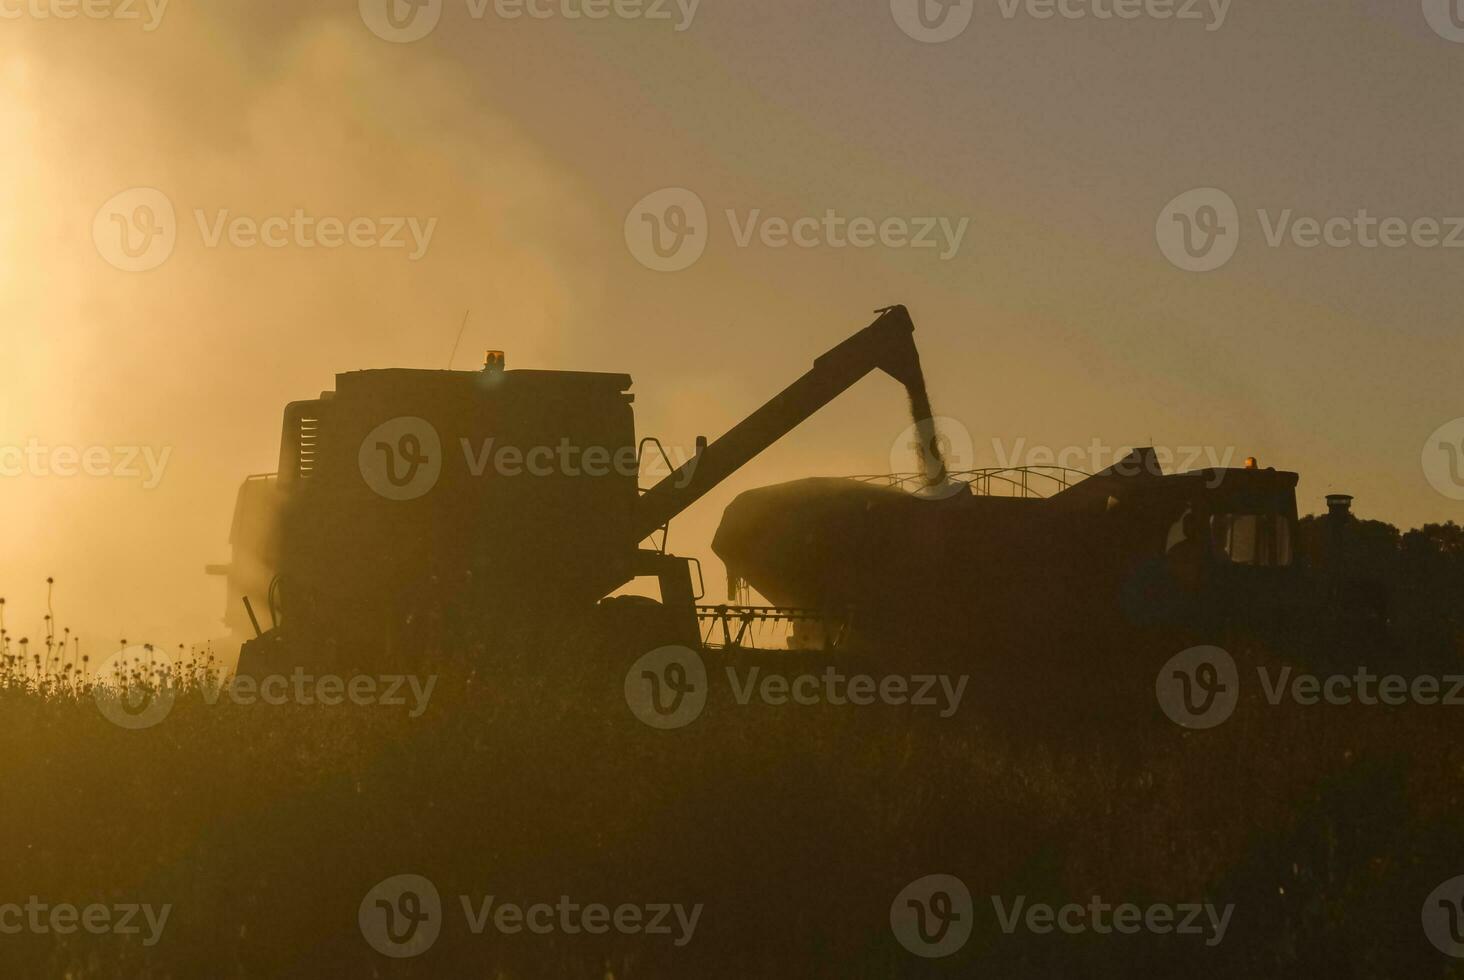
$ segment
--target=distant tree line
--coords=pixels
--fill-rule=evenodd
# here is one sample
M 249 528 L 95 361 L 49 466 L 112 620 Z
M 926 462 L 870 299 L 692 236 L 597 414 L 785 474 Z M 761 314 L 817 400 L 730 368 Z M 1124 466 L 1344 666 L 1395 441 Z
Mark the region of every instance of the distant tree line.
M 1317 638 L 1354 650 L 1361 645 L 1383 645 L 1391 655 L 1421 664 L 1464 660 L 1464 528 L 1453 522 L 1427 524 L 1405 532 L 1386 522 L 1360 519 L 1348 513 L 1306 516 L 1299 523 L 1298 557 L 1307 569 L 1322 611 Z

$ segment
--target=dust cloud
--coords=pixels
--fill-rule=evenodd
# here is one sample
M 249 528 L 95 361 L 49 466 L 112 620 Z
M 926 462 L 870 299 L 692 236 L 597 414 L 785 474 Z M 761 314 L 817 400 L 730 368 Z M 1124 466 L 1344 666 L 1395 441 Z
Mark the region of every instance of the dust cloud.
M 0 63 L 0 291 L 6 361 L 0 393 L 0 590 L 11 636 L 43 634 L 47 575 L 56 577 L 56 622 L 76 630 L 93 657 L 112 652 L 121 638 L 173 646 L 221 635 L 222 582 L 203 576 L 204 563 L 224 560 L 235 489 L 247 473 L 274 470 L 282 405 L 330 386 L 334 372 L 374 366 L 445 367 L 465 309 L 474 310 L 455 366 L 470 367 L 484 346 L 510 347 L 522 358 L 552 359 L 579 316 L 562 270 L 572 268 L 581 290 L 597 273 L 574 243 L 583 240 L 583 191 L 528 140 L 452 59 L 382 43 L 338 10 L 328 19 L 288 2 L 171 6 L 154 32 L 119 20 L 5 20 Z M 127 271 L 92 238 L 100 208 L 120 193 L 172 206 L 177 240 L 165 261 L 148 271 Z M 115 229 L 104 214 L 101 233 L 142 235 L 146 213 L 132 208 Z M 329 248 L 331 221 L 350 231 L 344 244 Z

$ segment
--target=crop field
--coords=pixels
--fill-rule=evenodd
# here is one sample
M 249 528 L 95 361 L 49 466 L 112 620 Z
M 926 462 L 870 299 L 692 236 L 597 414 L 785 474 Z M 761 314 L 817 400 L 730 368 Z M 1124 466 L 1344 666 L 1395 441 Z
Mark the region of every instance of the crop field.
M 211 683 L 197 662 L 179 666 L 125 717 L 83 685 L 11 664 L 0 692 L 0 894 L 41 925 L 0 937 L 4 975 L 88 977 L 827 977 L 950 976 L 1442 977 L 1460 974 L 1429 940 L 1420 918 L 1434 888 L 1464 871 L 1464 716 L 1456 706 L 1270 703 L 1265 685 L 1248 684 L 1226 723 L 1207 730 L 1182 730 L 1155 706 L 1097 730 L 1050 726 L 1034 740 L 978 696 L 950 716 L 927 704 L 800 703 L 749 694 L 749 669 L 706 653 L 709 698 L 693 723 L 661 731 L 637 720 L 623 692 L 629 659 L 505 648 L 477 670 L 448 658 L 398 684 L 381 677 L 372 695 L 326 704 Z M 953 914 L 960 947 L 936 959 L 910 951 L 891 919 L 905 888 L 931 875 L 954 876 L 970 893 Z M 370 920 L 381 900 L 431 931 L 414 946 L 383 946 Z M 379 888 L 402 875 L 430 882 L 407 903 Z M 115 928 L 94 935 L 84 925 L 87 907 L 102 905 Z M 1277 659 L 1269 650 L 1236 652 L 1242 675 Z M 791 672 L 772 657 L 759 668 L 759 691 L 771 674 Z M 972 668 L 968 691 L 996 678 Z M 148 704 L 167 706 L 162 720 L 146 718 Z M 1158 928 L 1124 930 L 1146 914 Z M 82 924 L 52 910 L 75 905 Z

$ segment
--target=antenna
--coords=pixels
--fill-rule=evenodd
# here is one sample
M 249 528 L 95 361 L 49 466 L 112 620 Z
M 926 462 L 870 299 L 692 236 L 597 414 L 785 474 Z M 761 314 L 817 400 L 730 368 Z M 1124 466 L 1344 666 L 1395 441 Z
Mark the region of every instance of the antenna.
M 447 369 L 450 370 L 470 316 L 470 308 L 465 313 L 447 364 Z

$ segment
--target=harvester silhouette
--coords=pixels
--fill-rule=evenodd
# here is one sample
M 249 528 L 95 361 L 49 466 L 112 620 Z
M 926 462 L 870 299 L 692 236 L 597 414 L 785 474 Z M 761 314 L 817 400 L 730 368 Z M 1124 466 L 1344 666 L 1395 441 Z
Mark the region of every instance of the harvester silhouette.
M 503 355 L 492 351 L 482 371 L 368 370 L 337 375 L 335 390 L 285 407 L 278 472 L 247 478 L 235 502 L 231 563 L 209 568 L 228 579 L 227 624 L 257 634 L 241 650 L 241 673 L 279 662 L 364 663 L 385 655 L 394 659 L 431 647 L 596 620 L 637 643 L 700 643 L 698 563 L 665 551 L 665 530 L 672 519 L 867 374 L 881 370 L 907 387 L 922 432 L 932 424 L 911 320 L 904 306 L 882 309 L 874 322 L 818 358 L 808 372 L 716 441 L 698 440 L 696 454 L 651 488 L 638 488 L 639 456 L 659 445 L 653 438 L 637 441 L 628 374 L 505 369 Z M 643 575 L 659 581 L 660 601 L 606 597 Z M 932 455 L 930 481 L 944 479 Z

